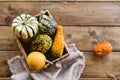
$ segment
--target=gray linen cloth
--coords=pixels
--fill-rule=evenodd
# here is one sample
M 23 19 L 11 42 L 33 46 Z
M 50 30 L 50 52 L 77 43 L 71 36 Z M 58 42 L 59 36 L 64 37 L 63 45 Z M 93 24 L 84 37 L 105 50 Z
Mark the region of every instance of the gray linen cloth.
M 11 79 L 14 80 L 79 80 L 80 77 L 83 70 L 84 70 L 85 64 L 85 57 L 82 52 L 81 52 L 76 48 L 74 43 L 66 45 L 68 46 L 68 48 L 70 55 L 64 59 L 63 59 L 58 62 L 57 62 L 53 65 L 47 68 L 40 71 L 41 72 L 31 73 L 26 65 L 26 64 L 23 57 L 17 56 L 13 57 L 12 59 L 8 60 L 8 64 L 10 69 L 12 73 Z

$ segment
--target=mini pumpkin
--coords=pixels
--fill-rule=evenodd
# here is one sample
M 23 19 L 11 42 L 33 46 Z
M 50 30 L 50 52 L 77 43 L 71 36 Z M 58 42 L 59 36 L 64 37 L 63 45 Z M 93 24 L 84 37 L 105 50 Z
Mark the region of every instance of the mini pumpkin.
M 101 42 L 103 43 L 99 43 L 99 44 L 95 46 L 94 50 L 97 55 L 100 56 L 104 56 L 111 53 L 112 49 L 112 45 L 108 42 Z
M 16 17 L 13 21 L 12 23 L 12 27 L 14 32 L 17 37 L 24 41 L 28 41 L 28 40 L 36 35 L 38 30 L 38 22 L 36 18 L 31 16 L 32 15 L 26 14 L 21 14 L 21 15 Z

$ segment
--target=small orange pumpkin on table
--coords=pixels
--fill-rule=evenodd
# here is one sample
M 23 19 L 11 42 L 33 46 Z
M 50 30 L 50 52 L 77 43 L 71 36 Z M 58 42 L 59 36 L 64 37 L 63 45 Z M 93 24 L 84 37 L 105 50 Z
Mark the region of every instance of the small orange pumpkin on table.
M 108 42 L 103 42 L 101 43 L 100 43 L 94 47 L 94 49 L 95 53 L 99 56 L 104 56 L 111 53 L 112 51 L 112 45 Z

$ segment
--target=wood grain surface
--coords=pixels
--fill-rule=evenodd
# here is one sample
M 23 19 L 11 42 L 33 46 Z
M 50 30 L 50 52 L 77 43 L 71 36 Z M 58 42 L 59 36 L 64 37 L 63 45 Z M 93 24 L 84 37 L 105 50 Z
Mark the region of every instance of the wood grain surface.
M 93 49 L 93 47 L 99 43 L 102 42 L 107 41 L 111 43 L 113 47 L 113 51 L 118 51 L 120 50 L 119 46 L 120 44 L 119 40 L 120 42 L 120 37 L 119 37 L 120 35 L 120 31 L 119 33 L 120 27 L 104 27 L 96 26 L 92 27 L 86 26 L 82 27 L 84 26 L 78 26 L 80 27 L 76 26 L 66 27 L 64 25 L 64 34 L 66 43 L 69 43 L 72 39 L 72 42 L 75 42 L 77 47 L 78 47 L 79 50 L 88 51 L 94 50 Z
M 119 64 L 120 60 L 120 55 L 119 57 L 120 52 L 113 52 L 110 54 L 106 56 L 101 58 L 101 57 L 96 56 L 94 52 L 84 52 L 84 54 L 86 58 L 86 66 L 84 71 L 83 72 L 81 77 L 84 78 L 92 78 L 90 77 L 95 78 L 104 78 L 108 77 L 107 73 L 111 73 L 117 76 L 120 76 L 120 67 L 119 69 L 120 63 Z M 9 72 L 8 66 L 6 62 L 6 61 L 12 57 L 20 54 L 20 52 L 18 51 L 0 51 L 0 77 L 7 77 L 11 75 L 10 70 Z
M 35 15 L 39 13 L 41 9 L 47 9 L 51 12 L 55 19 L 59 24 L 66 25 L 105 25 L 103 26 L 110 25 L 108 26 L 116 25 L 114 26 L 120 25 L 120 6 L 120 2 L 0 2 L 0 12 L 1 10 L 0 17 L 0 25 L 10 25 L 12 21 L 16 16 L 21 14 L 24 13 L 28 13 L 32 15 Z M 21 5 L 22 3 L 22 7 Z
M 92 51 L 94 46 L 98 43 L 101 42 L 105 41 L 109 41 L 112 45 L 113 47 L 113 51 L 120 51 L 120 36 L 119 38 L 120 34 L 120 27 L 102 27 L 98 26 L 94 27 L 84 26 L 63 26 L 63 27 L 65 42 L 68 43 L 74 42 L 79 50 L 84 51 Z M 0 48 L 0 50 L 19 50 L 17 46 L 16 39 L 15 40 L 15 35 L 14 35 L 10 26 L 1 26 L 0 29 L 1 30 L 0 33 L 0 46 L 3 46 L 1 47 Z
M 120 4 L 120 0 L 0 0 L 0 51 L 0 80 L 10 80 L 11 73 L 8 67 L 7 62 L 9 59 L 17 55 L 21 55 L 18 48 L 15 37 L 10 26 L 12 22 L 13 19 L 17 16 L 23 13 L 27 13 L 32 15 L 33 16 L 37 14 L 43 9 L 48 9 L 58 23 L 59 24 L 63 25 L 63 27 L 65 42 L 68 44 L 72 42 L 74 42 L 75 43 L 77 48 L 81 51 L 83 51 L 86 59 L 85 65 L 86 65 L 84 70 L 81 76 L 80 80 L 111 80 L 107 74 L 107 73 L 111 73 L 115 75 L 116 76 L 120 77 L 120 31 Z M 112 45 L 113 49 L 112 53 L 104 57 L 99 57 L 94 54 L 93 49 L 94 46 L 103 41 L 109 41 Z
M 109 78 L 80 78 L 80 80 L 112 80 Z M 0 80 L 12 80 L 9 78 L 0 78 Z
M 0 77 L 4 77 L 11 76 L 11 73 L 8 67 L 7 62 L 9 59 L 17 55 L 20 55 L 20 52 L 18 51 L 0 51 Z
M 108 2 L 112 1 L 116 1 L 114 2 L 119 1 L 120 1 L 120 0 L 16 0 L 19 1 L 34 1 L 32 2 L 36 1 L 43 2 L 51 1 L 49 2 L 57 1 L 55 2 L 63 1 L 67 2 L 66 1 L 68 2 L 71 1 L 75 2 L 78 1 L 82 1 L 80 2 L 87 1 L 85 2 L 89 1 L 93 2 L 94 1 L 99 2 L 103 1 L 101 2 L 105 1 L 104 2 L 108 1 L 106 2 L 110 1 Z M 17 1 L 15 0 L 0 0 L 0 2 L 5 1 Z
M 82 78 L 79 80 L 112 80 L 109 78 Z M 9 78 L 0 78 L 0 80 L 12 80 Z
M 87 27 L 69 26 L 63 26 L 65 38 L 66 43 L 70 43 L 72 38 L 73 42 L 75 42 L 78 49 L 84 51 L 84 52 L 86 59 L 86 66 L 84 71 L 82 75 L 82 78 L 91 78 L 89 77 L 96 78 L 105 78 L 107 77 L 107 73 L 112 73 L 119 76 L 120 72 L 120 67 L 119 69 L 120 63 L 120 55 L 119 57 L 120 52 L 116 52 L 114 51 L 119 50 L 119 38 L 118 36 L 120 35 L 119 31 L 120 27 Z M 5 61 L 6 61 L 12 57 L 16 55 L 19 55 L 20 53 L 15 40 L 14 34 L 13 34 L 11 29 L 10 26 L 4 27 L 6 26 L 1 26 L 0 29 L 0 40 L 3 40 L 2 42 L 5 40 L 8 40 L 6 44 L 6 42 L 2 44 L 2 43 L 0 43 L 0 46 L 4 46 L 2 45 L 5 44 L 4 48 L 0 48 L 0 58 L 2 61 L 0 63 L 1 64 L 0 71 L 1 71 L 0 74 L 1 78 L 2 76 L 6 76 L 6 77 L 11 75 L 10 71 L 8 72 L 7 73 L 8 68 L 7 64 L 2 64 L 5 59 Z M 95 32 L 97 35 L 98 33 L 100 37 L 105 38 L 105 39 L 110 41 L 113 46 L 113 51 L 110 55 L 103 57 L 97 57 L 93 51 L 93 43 L 95 43 L 93 40 L 93 42 L 89 40 L 95 39 Z M 9 34 L 4 34 L 7 32 Z M 9 50 L 13 50 L 14 51 L 9 51 Z M 108 34 L 110 35 L 112 36 L 108 36 Z M 118 45 L 117 47 L 115 46 Z M 116 32 L 117 30 L 118 32 Z M 98 40 L 94 40 L 96 41 Z M 12 43 L 10 44 L 8 43 Z M 11 44 L 12 46 L 11 48 Z M 3 51 L 4 50 L 6 51 Z M 4 56 L 4 59 L 3 58 Z

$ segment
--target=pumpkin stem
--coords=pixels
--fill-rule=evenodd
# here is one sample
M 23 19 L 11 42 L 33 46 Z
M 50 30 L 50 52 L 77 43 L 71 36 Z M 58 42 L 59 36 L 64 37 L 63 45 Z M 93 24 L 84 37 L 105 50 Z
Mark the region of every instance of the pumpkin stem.
M 42 20 L 44 13 L 42 10 L 40 13 L 39 22 Z
M 24 21 L 22 24 L 23 25 L 25 25 Z

